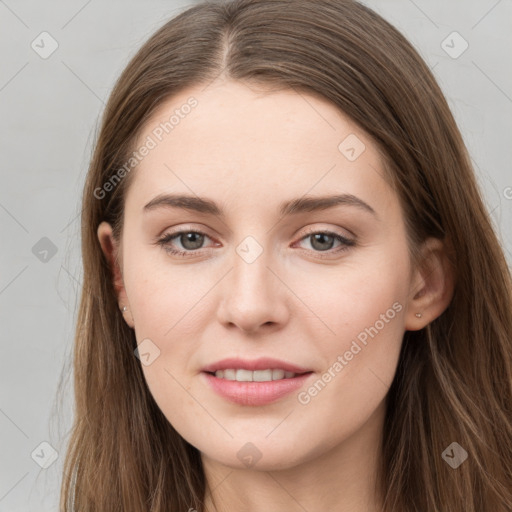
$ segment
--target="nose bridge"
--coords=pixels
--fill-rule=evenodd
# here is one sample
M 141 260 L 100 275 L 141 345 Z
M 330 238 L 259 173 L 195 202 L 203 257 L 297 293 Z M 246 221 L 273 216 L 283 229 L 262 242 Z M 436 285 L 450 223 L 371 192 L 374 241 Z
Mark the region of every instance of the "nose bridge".
M 223 321 L 232 323 L 247 331 L 255 330 L 258 326 L 268 323 L 279 323 L 283 321 L 286 313 L 286 307 L 283 294 L 283 286 L 274 274 L 268 267 L 273 268 L 273 250 L 265 247 L 266 242 L 260 243 L 254 236 L 248 235 L 235 248 L 232 261 L 232 270 L 227 278 L 224 288 L 224 297 L 222 302 L 221 317 Z
M 233 286 L 235 287 L 237 294 L 246 294 L 252 296 L 268 293 L 269 289 L 269 278 L 271 273 L 267 267 L 271 265 L 271 251 L 267 248 L 266 250 L 254 237 L 250 236 L 244 239 L 236 248 L 233 260 Z
M 253 307 L 257 305 L 258 301 L 263 300 L 267 303 L 271 302 L 271 297 L 273 294 L 274 288 L 271 283 L 275 278 L 267 267 L 272 266 L 272 251 L 268 246 L 268 242 L 264 241 L 260 243 L 254 236 L 249 235 L 242 240 L 235 249 L 235 254 L 233 258 L 232 292 L 237 296 L 239 301 L 243 301 L 243 305 L 246 309 L 251 303 Z

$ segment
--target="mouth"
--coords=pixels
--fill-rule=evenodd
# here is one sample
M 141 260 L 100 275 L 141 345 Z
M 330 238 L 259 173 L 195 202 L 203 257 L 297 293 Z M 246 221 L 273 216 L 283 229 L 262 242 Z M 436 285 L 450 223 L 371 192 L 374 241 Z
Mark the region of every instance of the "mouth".
M 257 359 L 250 360 L 237 357 L 230 357 L 208 365 L 202 368 L 203 372 L 215 374 L 219 378 L 226 378 L 229 380 L 238 380 L 238 376 L 245 381 L 252 375 L 251 380 L 263 379 L 266 381 L 275 379 L 290 378 L 290 374 L 302 374 L 311 371 L 311 369 L 299 366 L 283 360 L 267 357 L 261 357 Z M 220 371 L 226 372 L 221 374 L 216 373 Z M 283 375 L 280 374 L 283 370 Z
M 270 369 L 254 371 L 250 371 L 243 369 L 226 369 L 209 372 L 201 372 L 201 377 L 205 380 L 205 384 L 221 398 L 239 406 L 263 406 L 271 404 L 283 399 L 302 388 L 314 373 L 311 371 L 302 373 L 286 372 L 282 369 Z
M 239 368 L 227 368 L 227 369 L 208 372 L 204 372 L 219 379 L 241 382 L 271 382 L 275 381 L 295 378 L 302 375 L 308 374 L 313 372 L 294 372 L 285 370 L 281 368 L 272 369 L 254 370 L 255 371 Z
M 248 360 L 235 357 L 231 357 L 213 363 L 203 368 L 200 375 L 204 380 L 206 385 L 218 395 L 226 400 L 239 405 L 250 406 L 262 406 L 275 402 L 303 386 L 314 372 L 307 368 L 296 365 L 284 360 L 266 357 L 253 360 Z

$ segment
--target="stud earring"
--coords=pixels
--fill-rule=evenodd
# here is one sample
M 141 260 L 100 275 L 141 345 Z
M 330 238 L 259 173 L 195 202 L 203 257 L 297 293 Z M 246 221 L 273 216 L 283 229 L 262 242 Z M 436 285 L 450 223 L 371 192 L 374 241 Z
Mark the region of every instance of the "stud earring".
M 125 306 L 124 305 L 121 309 L 124 314 L 126 312 L 128 308 Z
M 423 317 L 422 316 L 422 314 L 420 313 L 416 313 L 415 316 L 419 318 Z

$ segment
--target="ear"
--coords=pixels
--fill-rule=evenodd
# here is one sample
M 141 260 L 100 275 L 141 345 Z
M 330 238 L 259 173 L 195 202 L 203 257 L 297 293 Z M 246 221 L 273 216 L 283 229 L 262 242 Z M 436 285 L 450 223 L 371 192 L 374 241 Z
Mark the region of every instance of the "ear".
M 120 253 L 119 243 L 114 239 L 111 225 L 106 222 L 102 222 L 98 227 L 97 234 L 101 247 L 103 253 L 108 263 L 111 273 L 112 282 L 118 302 L 121 311 L 123 307 L 127 307 L 126 311 L 122 313 L 127 324 L 132 328 L 134 327 L 133 319 L 130 306 L 124 285 L 122 270 L 122 264 L 119 259 Z
M 429 238 L 424 243 L 421 249 L 421 260 L 414 272 L 411 281 L 409 300 L 405 327 L 409 331 L 420 330 L 440 316 L 446 309 L 450 303 L 453 296 L 455 279 L 455 268 L 447 246 L 442 240 L 435 238 Z M 420 318 L 416 317 L 417 313 L 421 314 Z

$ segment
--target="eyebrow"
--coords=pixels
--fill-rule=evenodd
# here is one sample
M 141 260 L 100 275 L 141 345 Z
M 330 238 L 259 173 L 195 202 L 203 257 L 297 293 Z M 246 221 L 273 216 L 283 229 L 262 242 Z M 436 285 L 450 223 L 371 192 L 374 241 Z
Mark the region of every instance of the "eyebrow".
M 336 207 L 342 205 L 353 206 L 370 213 L 378 218 L 376 211 L 368 204 L 358 197 L 351 194 L 337 194 L 339 195 L 319 196 L 306 196 L 281 203 L 279 209 L 281 216 L 288 216 L 308 212 L 320 211 Z M 144 212 L 152 211 L 158 208 L 175 208 L 193 211 L 216 216 L 224 217 L 224 210 L 212 200 L 207 198 L 202 198 L 197 196 L 178 194 L 160 194 L 144 206 Z

